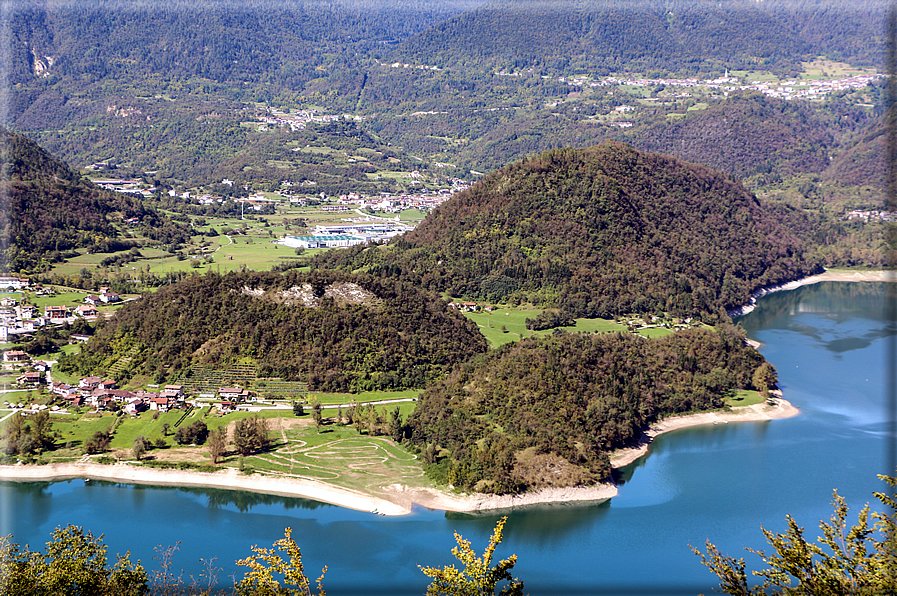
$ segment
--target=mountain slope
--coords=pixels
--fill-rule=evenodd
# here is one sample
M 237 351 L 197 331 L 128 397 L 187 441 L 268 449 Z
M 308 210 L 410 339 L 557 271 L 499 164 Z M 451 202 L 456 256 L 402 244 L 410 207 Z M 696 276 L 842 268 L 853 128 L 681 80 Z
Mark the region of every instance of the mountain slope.
M 154 211 L 143 207 L 140 199 L 99 189 L 25 137 L 0 128 L 0 167 L 4 173 L 0 180 L 0 234 L 2 238 L 2 270 L 26 272 L 40 270 L 47 264 L 41 261 L 59 259 L 59 253 L 77 248 L 105 251 L 120 234 L 110 221 L 138 217 L 142 229 L 157 239 L 183 238 L 188 233 Z
M 855 63 L 874 64 L 880 60 L 874 40 L 881 37 L 870 32 L 883 31 L 885 5 L 881 2 L 858 3 L 840 10 L 817 0 L 796 0 L 761 3 L 738 0 L 700 1 L 553 0 L 540 2 L 522 0 L 496 0 L 476 10 L 449 19 L 401 44 L 393 55 L 445 67 L 477 65 L 496 69 L 542 68 L 551 72 L 642 71 L 657 68 L 672 71 L 704 71 L 725 68 L 750 68 L 758 64 L 784 73 L 796 68 L 801 60 L 827 53 Z
M 389 251 L 362 248 L 320 256 L 318 267 L 368 268 L 373 272 L 413 281 L 431 289 L 492 301 L 525 301 L 556 306 L 575 316 L 603 317 L 626 312 L 668 311 L 678 315 L 719 314 L 725 309 L 746 302 L 756 288 L 797 278 L 818 270 L 818 264 L 806 256 L 801 243 L 740 184 L 710 169 L 665 156 L 640 152 L 621 143 L 607 143 L 587 149 L 554 150 L 499 170 L 435 210 L 417 229 L 396 240 Z

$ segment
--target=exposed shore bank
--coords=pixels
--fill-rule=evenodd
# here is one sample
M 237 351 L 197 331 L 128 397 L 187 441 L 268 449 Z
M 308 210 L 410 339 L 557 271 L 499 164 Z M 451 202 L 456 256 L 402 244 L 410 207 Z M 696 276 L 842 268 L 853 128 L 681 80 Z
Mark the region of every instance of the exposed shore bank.
M 386 515 L 401 515 L 410 513 L 413 505 L 455 512 L 475 512 L 549 503 L 604 501 L 617 495 L 617 486 L 609 483 L 591 487 L 563 488 L 550 488 L 520 495 L 455 494 L 440 490 L 391 485 L 380 495 L 367 494 L 318 481 L 255 474 L 245 475 L 232 468 L 213 473 L 149 468 L 130 464 L 105 465 L 90 463 L 66 463 L 60 464 L 0 466 L 0 480 L 25 482 L 62 480 L 79 478 L 158 486 L 178 486 L 240 490 L 292 497 L 306 498 L 361 511 L 374 511 Z M 798 409 L 779 397 L 776 405 L 758 404 L 725 411 L 699 413 L 667 418 L 645 430 L 636 447 L 616 451 L 610 458 L 614 468 L 625 466 L 647 453 L 653 438 L 665 432 L 706 424 L 767 420 L 790 417 L 798 414 Z
M 897 276 L 892 272 L 883 270 L 871 271 L 838 270 L 833 269 L 820 274 L 804 278 L 776 286 L 760 289 L 754 292 L 749 303 L 738 308 L 729 310 L 727 314 L 731 317 L 744 315 L 754 310 L 757 298 L 770 293 L 786 290 L 792 290 L 804 286 L 827 281 L 840 282 L 897 282 Z

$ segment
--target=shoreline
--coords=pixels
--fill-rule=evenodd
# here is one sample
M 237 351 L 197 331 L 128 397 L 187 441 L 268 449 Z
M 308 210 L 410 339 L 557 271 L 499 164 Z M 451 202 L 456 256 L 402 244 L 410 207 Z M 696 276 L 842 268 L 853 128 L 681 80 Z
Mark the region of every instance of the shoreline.
M 726 311 L 730 317 L 740 316 L 752 312 L 756 306 L 756 299 L 772 292 L 791 290 L 804 286 L 827 281 L 838 282 L 897 282 L 897 278 L 890 271 L 884 270 L 856 271 L 850 270 L 829 269 L 820 274 L 803 278 L 782 284 L 759 289 L 752 293 L 750 301 L 745 305 Z
M 433 509 L 464 513 L 491 511 L 539 504 L 601 502 L 618 495 L 617 486 L 611 482 L 588 487 L 548 488 L 517 495 L 457 494 L 430 488 L 416 488 L 395 484 L 385 487 L 383 494 L 377 495 L 340 487 L 319 481 L 255 474 L 245 475 L 231 467 L 215 473 L 150 468 L 129 464 L 59 463 L 57 464 L 0 466 L 0 481 L 26 482 L 88 479 L 143 485 L 208 488 L 249 491 L 295 498 L 306 498 L 338 506 L 390 516 L 409 514 L 415 505 Z M 795 416 L 800 411 L 781 397 L 781 392 L 774 392 L 777 402 L 774 407 L 764 403 L 722 411 L 704 412 L 666 418 L 645 428 L 635 447 L 614 451 L 610 457 L 614 470 L 629 464 L 648 453 L 650 444 L 656 436 L 679 429 L 708 424 L 770 420 Z

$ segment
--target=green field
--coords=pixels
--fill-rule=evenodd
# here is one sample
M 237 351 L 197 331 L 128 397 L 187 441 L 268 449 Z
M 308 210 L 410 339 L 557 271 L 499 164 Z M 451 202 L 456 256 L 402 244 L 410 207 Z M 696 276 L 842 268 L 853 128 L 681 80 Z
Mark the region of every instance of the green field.
M 433 483 L 426 478 L 416 456 L 387 438 L 370 436 L 326 418 L 332 408 L 324 410 L 325 423 L 318 432 L 309 413 L 295 418 L 291 409 L 265 410 L 260 415 L 268 420 L 272 448 L 267 452 L 243 458 L 234 453 L 228 453 L 220 465 L 224 467 L 243 467 L 245 471 L 297 478 L 324 480 L 338 486 L 376 494 L 388 485 L 398 483 L 414 487 L 421 486 L 432 487 Z M 182 411 L 175 410 L 167 413 L 146 412 L 136 417 L 92 413 L 81 415 L 52 415 L 53 430 L 59 434 L 58 448 L 42 456 L 40 461 L 71 461 L 82 457 L 84 444 L 97 432 L 115 428 L 108 455 L 125 460 L 133 459 L 130 450 L 137 436 L 143 436 L 153 442 L 160 438 L 166 441 L 167 449 L 149 448 L 143 459 L 168 462 L 210 463 L 207 446 L 179 446 L 174 443 L 175 423 L 184 415 Z M 210 431 L 255 414 L 239 412 L 218 416 L 215 409 L 205 407 L 193 410 L 181 425 L 203 419 Z M 168 436 L 163 436 L 163 426 L 167 422 L 170 427 Z M 405 402 L 400 405 L 407 412 L 414 402 Z
M 766 400 L 758 391 L 752 390 L 736 390 L 735 394 L 731 397 L 726 399 L 726 405 L 731 407 L 748 406 L 762 403 Z
M 476 323 L 491 347 L 497 347 L 527 337 L 552 334 L 554 330 L 533 331 L 526 329 L 525 320 L 539 315 L 543 309 L 531 308 L 512 308 L 499 307 L 490 312 L 483 311 L 477 312 L 464 312 L 465 316 Z M 626 327 L 614 321 L 603 319 L 576 319 L 574 326 L 559 328 L 571 332 L 596 332 L 627 331 Z
M 641 328 L 637 329 L 637 333 L 645 337 L 652 338 L 657 338 L 664 337 L 673 333 L 673 330 L 665 327 L 648 327 L 646 328 Z

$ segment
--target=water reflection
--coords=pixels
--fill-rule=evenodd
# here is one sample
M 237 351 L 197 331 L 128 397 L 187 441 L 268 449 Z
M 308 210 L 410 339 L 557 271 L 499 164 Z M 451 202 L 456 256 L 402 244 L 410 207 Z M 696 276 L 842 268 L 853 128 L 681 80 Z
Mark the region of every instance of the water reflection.
M 867 318 L 877 322 L 876 329 L 884 336 L 895 333 L 893 323 L 887 317 L 885 283 L 877 282 L 846 283 L 840 282 L 822 282 L 787 291 L 777 292 L 763 297 L 752 313 L 736 319 L 751 335 L 759 329 L 783 328 L 794 331 L 801 331 L 802 327 L 789 320 L 789 316 L 801 313 L 824 315 L 834 323 L 844 322 L 858 318 Z M 810 337 L 818 338 L 813 328 L 804 328 Z

